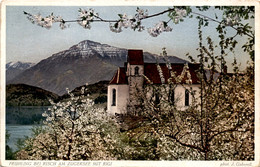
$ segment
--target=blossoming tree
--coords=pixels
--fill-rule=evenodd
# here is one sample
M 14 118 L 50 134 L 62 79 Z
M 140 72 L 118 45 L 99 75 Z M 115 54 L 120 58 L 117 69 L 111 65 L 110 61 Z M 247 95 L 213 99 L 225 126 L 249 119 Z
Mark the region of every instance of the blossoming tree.
M 203 62 L 198 72 L 200 80 L 200 91 L 192 89 L 190 75 L 188 70 L 188 66 L 184 67 L 182 74 L 177 76 L 169 69 L 171 76 L 167 84 L 158 64 L 158 70 L 163 84 L 159 86 L 157 85 L 148 85 L 144 90 L 138 90 L 136 97 L 140 102 L 139 108 L 137 113 L 141 118 L 136 128 L 130 129 L 128 133 L 130 137 L 140 141 L 135 144 L 138 147 L 143 146 L 143 141 L 152 140 L 157 144 L 149 146 L 151 151 L 149 157 L 153 157 L 156 159 L 164 159 L 171 160 L 175 159 L 226 160 L 254 160 L 254 71 L 253 64 L 249 64 L 245 71 L 239 71 L 235 60 L 234 63 L 234 73 L 230 73 L 220 72 L 222 59 L 217 60 L 218 56 L 214 56 L 213 42 L 208 38 L 209 49 L 202 45 L 201 55 L 204 62 L 207 56 L 210 63 Z M 191 104 L 184 109 L 177 106 L 178 100 L 178 96 L 175 95 L 175 99 L 173 104 L 171 94 L 179 84 L 189 88 L 189 92 L 192 97 Z M 158 95 L 158 99 L 154 96 L 147 96 L 151 92 Z M 180 82 L 185 78 L 187 83 Z M 210 64 L 209 68 L 204 67 Z M 148 81 L 150 78 L 145 77 Z
M 160 94 L 161 99 L 158 100 L 152 96 L 147 96 L 147 89 L 143 90 L 142 97 L 139 92 L 137 97 L 142 103 L 142 110 L 139 110 L 142 118 L 138 127 L 134 129 L 130 129 L 129 135 L 139 140 L 151 139 L 155 140 L 155 145 L 151 146 L 151 149 L 156 149 L 150 154 L 156 154 L 155 159 L 179 159 L 230 160 L 254 160 L 254 64 L 253 60 L 254 54 L 254 38 L 247 34 L 249 38 L 249 45 L 242 47 L 252 58 L 245 71 L 240 71 L 236 59 L 234 59 L 233 68 L 233 73 L 227 73 L 225 59 L 229 52 L 233 52 L 236 46 L 236 41 L 231 37 L 227 37 L 225 29 L 228 24 L 224 24 L 220 23 L 217 28 L 220 44 L 215 46 L 211 38 L 207 37 L 205 43 L 203 38 L 202 27 L 208 22 L 199 17 L 198 27 L 199 41 L 199 45 L 197 58 L 199 61 L 200 68 L 197 72 L 200 80 L 200 89 L 198 93 L 190 88 L 189 92 L 192 97 L 192 103 L 184 110 L 180 109 L 170 100 L 168 95 L 174 90 L 177 84 L 181 84 L 182 78 L 183 80 L 188 68 L 185 68 L 180 76 L 176 76 L 171 70 L 171 66 L 167 66 L 171 76 L 166 83 L 159 64 L 158 70 L 162 85 L 150 86 L 148 92 L 155 92 L 155 94 Z M 190 74 L 186 74 L 187 84 L 190 84 Z M 191 55 L 187 54 L 192 62 L 197 63 Z M 165 50 L 163 50 L 163 55 L 167 55 Z M 137 145 L 143 145 L 140 141 Z M 144 135 L 144 139 L 139 137 Z M 195 95 L 199 93 L 199 97 Z M 149 81 L 149 78 L 145 77 Z
M 120 159 L 120 154 L 116 152 L 120 149 L 116 147 L 118 138 L 118 129 L 113 119 L 109 117 L 103 109 L 97 108 L 94 107 L 94 102 L 88 98 L 84 96 L 84 89 L 83 87 L 81 96 L 74 97 L 74 95 L 70 93 L 70 99 L 64 102 L 52 103 L 52 107 L 42 115 L 47 118 L 45 119 L 43 128 L 33 137 L 25 141 L 25 147 L 17 153 L 17 159 L 42 160 L 107 160 Z

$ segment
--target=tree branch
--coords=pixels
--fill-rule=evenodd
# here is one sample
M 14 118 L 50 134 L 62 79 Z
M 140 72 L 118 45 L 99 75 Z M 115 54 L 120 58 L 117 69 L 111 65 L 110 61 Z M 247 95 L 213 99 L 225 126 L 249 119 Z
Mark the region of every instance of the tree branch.
M 195 145 L 193 145 L 186 143 L 181 142 L 176 136 L 176 134 L 179 134 L 177 133 L 174 135 L 170 135 L 166 134 L 164 135 L 172 139 L 173 139 L 177 142 L 183 146 L 195 149 L 201 152 L 205 152 L 205 150 L 200 147 L 199 147 Z
M 201 16 L 210 20 L 214 22 L 216 22 L 220 24 L 223 23 L 217 20 L 204 15 L 196 12 L 190 12 L 196 15 Z M 252 38 L 253 38 L 255 37 L 251 35 L 246 32 L 244 32 L 242 33 Z M 233 26 L 227 26 L 233 28 L 234 30 L 239 31 L 239 29 Z

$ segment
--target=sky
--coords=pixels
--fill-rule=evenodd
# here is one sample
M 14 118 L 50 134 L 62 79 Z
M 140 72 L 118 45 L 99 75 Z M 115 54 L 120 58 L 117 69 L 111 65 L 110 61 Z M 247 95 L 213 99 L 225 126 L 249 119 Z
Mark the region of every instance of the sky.
M 162 52 L 162 48 L 165 47 L 169 55 L 173 55 L 187 60 L 186 54 L 189 53 L 194 57 L 199 53 L 195 50 L 198 48 L 198 21 L 194 18 L 188 18 L 179 24 L 169 23 L 169 25 L 173 30 L 170 32 L 163 33 L 157 37 L 150 36 L 146 29 L 152 27 L 160 21 L 169 21 L 167 14 L 154 18 L 150 18 L 142 21 L 146 28 L 143 32 L 139 32 L 129 29 L 125 29 L 120 33 L 115 33 L 110 31 L 108 23 L 96 22 L 91 24 L 91 29 L 85 29 L 76 23 L 70 23 L 70 27 L 63 30 L 59 29 L 59 24 L 57 23 L 50 29 L 46 29 L 31 23 L 22 12 L 25 11 L 34 14 L 40 13 L 41 15 L 46 16 L 51 13 L 61 16 L 66 20 L 74 20 L 78 18 L 78 9 L 81 8 L 85 9 L 92 8 L 99 13 L 99 16 L 105 19 L 118 19 L 118 14 L 123 14 L 134 15 L 136 10 L 136 6 L 92 6 L 90 7 L 82 6 L 8 6 L 6 8 L 6 63 L 13 61 L 20 61 L 37 63 L 42 60 L 49 57 L 53 54 L 68 49 L 72 46 L 84 40 L 90 40 L 121 48 L 132 49 L 141 49 L 152 53 L 159 54 Z M 243 52 L 241 48 L 236 50 L 235 54 L 230 53 L 227 59 L 229 65 L 232 61 L 235 56 L 244 68 L 249 58 L 249 56 Z M 203 39 L 210 35 L 217 44 L 218 42 L 217 34 L 215 29 L 217 24 L 213 22 L 210 22 L 209 26 L 202 29 L 203 31 Z M 166 6 L 140 6 L 140 8 L 148 10 L 148 14 L 154 14 L 169 8 Z M 223 14 L 219 11 L 210 10 L 205 14 L 208 16 L 214 17 L 216 12 L 220 19 Z M 237 37 L 237 40 L 243 43 L 247 38 Z M 235 32 L 230 28 L 228 28 L 228 34 L 235 34 Z M 254 27 L 254 22 L 252 21 L 249 23 Z

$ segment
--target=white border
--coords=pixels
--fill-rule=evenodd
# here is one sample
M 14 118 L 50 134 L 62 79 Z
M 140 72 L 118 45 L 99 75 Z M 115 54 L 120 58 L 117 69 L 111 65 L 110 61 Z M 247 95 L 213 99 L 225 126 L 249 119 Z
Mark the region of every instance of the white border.
M 202 0 L 195 2 L 191 0 L 119 0 L 82 0 L 78 1 L 68 0 L 43 0 L 39 1 L 31 0 L 4 0 L 1 4 L 1 57 L 0 61 L 1 65 L 0 82 L 1 99 L 0 100 L 1 110 L 0 117 L 1 115 L 0 123 L 1 129 L 0 134 L 1 136 L 0 141 L 0 166 L 10 166 L 10 163 L 17 163 L 15 164 L 23 163 L 20 165 L 13 165 L 16 166 L 35 166 L 37 162 L 41 163 L 41 166 L 45 162 L 52 162 L 57 164 L 57 165 L 49 164 L 51 166 L 69 166 L 70 162 L 80 163 L 85 162 L 90 162 L 90 166 L 99 166 L 93 163 L 100 164 L 100 166 L 172 166 L 213 166 L 220 167 L 224 163 L 229 164 L 223 166 L 239 166 L 241 167 L 246 166 L 251 163 L 252 167 L 260 167 L 260 130 L 259 126 L 260 118 L 259 112 L 260 92 L 259 82 L 260 84 L 260 78 L 257 74 L 259 73 L 260 55 L 259 56 L 260 50 L 259 51 L 260 42 L 259 38 L 260 34 L 260 25 L 259 21 L 260 13 L 260 1 L 258 0 Z M 255 45 L 255 107 L 255 160 L 253 161 L 66 161 L 64 165 L 58 165 L 62 161 L 12 161 L 5 160 L 5 78 L 6 46 L 6 35 L 5 31 L 6 24 L 5 20 L 6 16 L 6 6 L 10 6 L 8 5 L 13 6 L 82 6 L 154 6 L 176 6 L 180 5 L 193 6 L 195 5 L 200 6 L 207 5 L 214 6 L 218 5 L 243 6 L 255 6 L 255 38 L 256 36 Z M 103 162 L 112 163 L 107 165 L 103 165 Z M 85 165 L 79 165 L 82 166 L 87 166 Z

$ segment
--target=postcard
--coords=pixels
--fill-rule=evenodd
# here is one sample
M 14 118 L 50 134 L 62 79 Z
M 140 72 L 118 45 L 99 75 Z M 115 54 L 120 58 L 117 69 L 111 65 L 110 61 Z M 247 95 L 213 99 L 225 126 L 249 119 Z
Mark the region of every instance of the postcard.
M 98 0 L 90 1 L 46 1 L 2 0 L 1 5 L 1 138 L 0 166 L 57 166 L 61 167 L 72 166 L 132 166 L 182 166 L 255 167 L 260 165 L 259 124 L 259 60 L 259 2 L 234 0 L 230 1 L 176 1 L 142 0 L 121 1 L 117 0 L 109 1 Z

